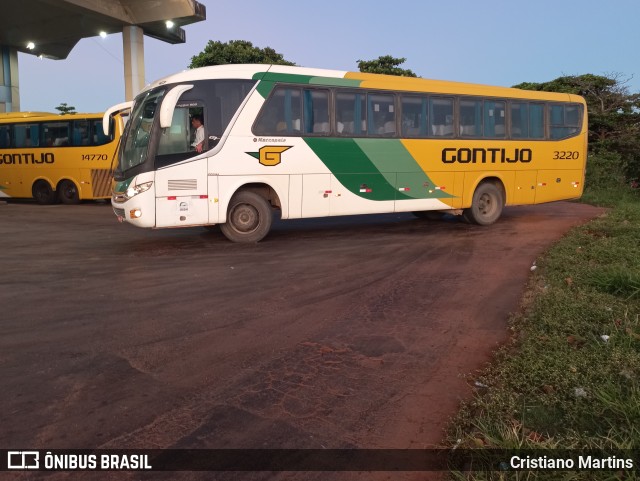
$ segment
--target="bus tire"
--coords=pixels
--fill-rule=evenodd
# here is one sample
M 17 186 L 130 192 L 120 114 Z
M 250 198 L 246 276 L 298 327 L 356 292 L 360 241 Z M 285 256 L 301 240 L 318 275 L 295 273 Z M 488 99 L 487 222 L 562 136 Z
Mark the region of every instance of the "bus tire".
M 502 190 L 499 186 L 492 182 L 482 182 L 476 189 L 473 195 L 472 204 L 470 208 L 464 209 L 463 214 L 463 219 L 469 223 L 486 226 L 495 223 L 501 215 L 504 204 L 504 198 Z
M 70 205 L 80 204 L 79 190 L 73 181 L 69 180 L 62 180 L 58 185 L 57 191 L 58 193 L 59 199 L 62 203 Z
M 268 201 L 263 197 L 257 193 L 245 190 L 237 193 L 233 196 L 228 207 L 227 222 L 219 226 L 222 232 L 230 241 L 241 243 L 256 243 L 263 239 L 268 233 L 271 227 L 273 217 L 272 208 Z
M 43 205 L 48 205 L 53 204 L 57 201 L 56 193 L 48 182 L 44 180 L 38 180 L 33 184 L 32 189 L 32 195 L 38 204 Z

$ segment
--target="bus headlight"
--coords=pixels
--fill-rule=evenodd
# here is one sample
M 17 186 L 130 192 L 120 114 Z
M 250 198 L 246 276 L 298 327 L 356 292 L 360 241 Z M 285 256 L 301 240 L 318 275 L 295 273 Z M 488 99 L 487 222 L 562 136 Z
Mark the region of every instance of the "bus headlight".
M 150 181 L 135 186 L 131 186 L 127 189 L 125 193 L 125 198 L 130 199 L 141 193 L 146 191 L 150 189 L 153 183 L 154 182 Z

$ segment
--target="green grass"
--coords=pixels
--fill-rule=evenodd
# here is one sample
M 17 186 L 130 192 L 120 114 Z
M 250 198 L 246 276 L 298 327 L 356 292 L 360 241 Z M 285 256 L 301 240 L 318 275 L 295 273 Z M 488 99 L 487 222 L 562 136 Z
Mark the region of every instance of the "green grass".
M 473 400 L 464 405 L 451 427 L 448 442 L 460 448 L 605 450 L 640 449 L 640 194 L 624 188 L 586 192 L 584 200 L 611 207 L 607 214 L 573 230 L 536 262 L 538 268 L 531 277 L 521 313 L 511 319 L 512 340 L 498 352 L 492 365 L 475 378 L 489 387 L 477 392 Z M 544 479 L 598 480 L 603 479 L 640 479 L 639 471 L 578 471 L 566 472 L 535 470 L 524 472 L 480 472 L 451 474 L 453 479 L 539 480 Z

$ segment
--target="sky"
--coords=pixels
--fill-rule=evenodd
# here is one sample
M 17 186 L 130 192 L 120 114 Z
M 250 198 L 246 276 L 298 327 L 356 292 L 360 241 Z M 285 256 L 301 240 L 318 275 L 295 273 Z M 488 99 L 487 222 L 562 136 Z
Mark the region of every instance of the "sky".
M 425 78 L 506 86 L 527 82 L 546 82 L 565 75 L 620 75 L 631 93 L 640 92 L 640 0 L 538 0 L 525 2 L 521 0 L 370 0 L 363 2 L 344 0 L 305 1 L 281 0 L 245 0 L 241 2 L 226 0 L 198 0 L 208 8 L 206 21 L 184 26 L 187 43 L 174 45 L 145 37 L 145 76 L 147 83 L 188 68 L 192 57 L 203 51 L 209 41 L 249 40 L 259 48 L 270 47 L 299 66 L 357 71 L 357 60 L 373 60 L 385 54 L 408 59 L 402 66 Z M 20 102 L 22 111 L 53 111 L 62 101 L 75 107 L 78 112 L 100 112 L 124 100 L 122 34 L 112 34 L 103 39 L 98 36 L 81 40 L 65 60 L 40 59 L 30 55 L 19 53 Z

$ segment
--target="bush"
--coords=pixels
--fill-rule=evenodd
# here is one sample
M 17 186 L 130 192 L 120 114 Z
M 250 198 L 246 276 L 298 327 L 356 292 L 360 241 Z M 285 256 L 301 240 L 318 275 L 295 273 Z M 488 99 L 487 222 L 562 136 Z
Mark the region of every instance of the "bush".
M 626 172 L 627 168 L 625 160 L 617 152 L 605 152 L 590 153 L 588 158 L 586 170 L 586 187 L 591 190 L 604 190 L 620 188 L 626 184 Z

